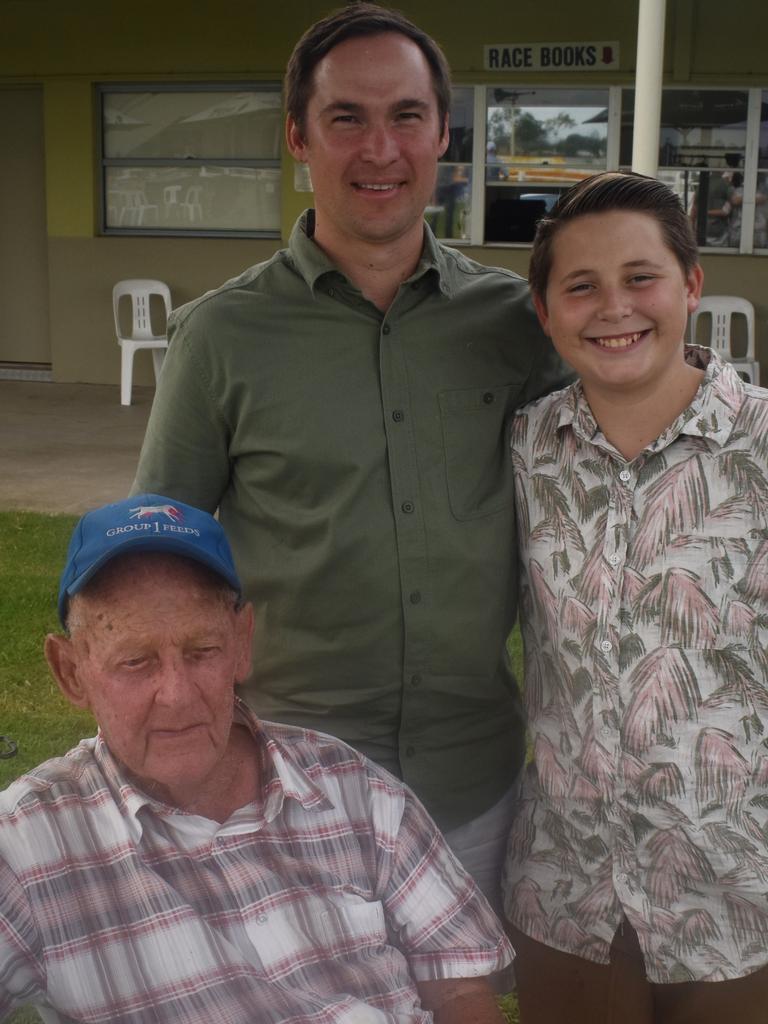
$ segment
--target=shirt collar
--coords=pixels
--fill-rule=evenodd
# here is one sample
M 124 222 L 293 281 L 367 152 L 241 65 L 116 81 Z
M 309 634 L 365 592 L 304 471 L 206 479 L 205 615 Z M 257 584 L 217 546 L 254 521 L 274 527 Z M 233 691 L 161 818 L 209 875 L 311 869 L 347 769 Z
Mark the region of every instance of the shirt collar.
M 304 279 L 314 295 L 320 280 L 331 275 L 355 288 L 347 278 L 313 240 L 315 213 L 314 209 L 307 209 L 299 218 L 295 224 L 289 240 L 289 249 L 294 265 Z M 434 278 L 438 289 L 450 299 L 452 293 L 452 289 L 446 269 L 446 260 L 441 248 L 430 228 L 425 221 L 424 228 L 424 245 L 419 262 L 414 272 L 403 284 L 410 284 L 421 279 Z
M 727 443 L 744 400 L 744 383 L 731 365 L 727 363 L 714 351 L 700 346 L 686 345 L 685 350 L 686 362 L 706 372 L 692 402 L 647 450 L 653 452 L 660 451 L 682 434 L 704 438 L 721 447 Z M 587 442 L 596 443 L 603 436 L 586 399 L 580 380 L 576 382 L 565 391 L 565 399 L 561 405 L 557 424 L 558 428 L 572 426 L 575 433 Z
M 254 806 L 254 819 L 269 823 L 279 814 L 286 798 L 296 800 L 306 811 L 331 809 L 333 805 L 327 796 L 313 781 L 297 760 L 291 756 L 291 748 L 280 744 L 279 739 L 270 735 L 269 724 L 262 723 L 240 698 L 235 697 L 235 721 L 245 725 L 251 733 L 255 744 L 254 756 L 259 758 L 262 771 L 261 807 Z M 124 815 L 129 829 L 135 842 L 139 842 L 142 834 L 141 811 L 163 817 L 180 815 L 185 812 L 161 802 L 139 789 L 127 778 L 99 731 L 94 750 L 94 755 L 119 807 Z

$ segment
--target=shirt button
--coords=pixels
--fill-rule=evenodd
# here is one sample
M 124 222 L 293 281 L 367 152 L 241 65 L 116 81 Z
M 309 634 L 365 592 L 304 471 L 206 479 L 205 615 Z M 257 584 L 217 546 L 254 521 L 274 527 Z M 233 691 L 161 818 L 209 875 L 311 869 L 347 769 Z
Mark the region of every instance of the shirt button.
M 415 507 L 413 503 L 409 501 L 402 502 L 401 508 L 404 513 L 412 513 Z
M 623 482 L 629 482 L 632 477 L 631 471 L 624 469 L 619 474 L 619 479 Z
M 415 755 L 415 748 L 412 746 L 408 746 L 405 751 L 407 757 L 411 757 Z
M 415 674 L 411 676 L 410 681 L 411 686 L 417 687 L 421 684 L 422 678 L 420 674 Z
M 327 293 L 328 297 L 334 297 L 335 293 L 334 289 L 332 288 L 328 288 Z
M 621 560 L 621 556 L 615 553 L 610 556 L 609 561 L 614 566 L 618 564 Z
M 397 409 L 392 412 L 392 417 L 395 422 L 402 422 L 404 419 L 404 414 L 402 410 Z
M 382 329 L 383 334 L 388 335 L 390 332 L 390 326 L 387 324 L 385 324 Z
M 603 640 L 600 645 L 602 651 L 606 653 L 610 652 L 614 648 L 611 642 L 607 640 Z
M 483 402 L 486 404 L 492 404 L 494 401 L 494 394 L 491 392 L 487 392 L 483 394 Z
M 268 916 L 264 914 L 259 914 L 256 918 L 256 923 L 259 925 L 265 925 L 268 921 Z
M 421 594 L 419 590 L 415 590 L 410 593 L 409 598 L 411 604 L 415 605 L 421 602 Z

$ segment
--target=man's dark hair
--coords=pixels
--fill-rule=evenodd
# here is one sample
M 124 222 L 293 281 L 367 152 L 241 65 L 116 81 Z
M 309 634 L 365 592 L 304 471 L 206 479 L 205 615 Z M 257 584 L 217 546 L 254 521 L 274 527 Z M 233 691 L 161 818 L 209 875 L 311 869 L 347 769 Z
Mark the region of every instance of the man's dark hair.
M 564 193 L 549 213 L 539 221 L 529 264 L 529 283 L 532 292 L 544 301 L 553 259 L 552 245 L 557 232 L 566 224 L 580 216 L 618 211 L 628 211 L 648 214 L 658 222 L 665 244 L 673 252 L 686 275 L 698 264 L 698 250 L 692 226 L 678 197 L 667 185 L 653 178 L 631 172 L 603 172 L 584 179 Z
M 314 70 L 320 61 L 336 46 L 348 39 L 378 35 L 384 33 L 398 33 L 413 41 L 423 53 L 430 70 L 436 97 L 441 133 L 450 108 L 451 98 L 450 70 L 446 58 L 437 43 L 398 11 L 360 0 L 335 11 L 309 28 L 297 43 L 289 60 L 284 80 L 286 112 L 295 122 L 302 136 L 306 138 L 306 114 L 313 87 Z

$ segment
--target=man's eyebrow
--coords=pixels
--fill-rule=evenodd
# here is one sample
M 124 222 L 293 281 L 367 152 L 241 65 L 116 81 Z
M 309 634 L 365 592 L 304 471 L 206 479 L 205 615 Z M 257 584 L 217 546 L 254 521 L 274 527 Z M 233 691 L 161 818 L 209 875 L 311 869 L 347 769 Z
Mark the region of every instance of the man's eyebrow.
M 357 103 L 350 101 L 345 101 L 337 100 L 328 104 L 319 111 L 321 115 L 338 112 L 354 113 L 359 114 L 364 109 L 362 104 Z
M 394 105 L 393 109 L 397 111 L 408 109 L 413 109 L 428 110 L 431 105 L 429 102 L 423 99 L 413 98 L 406 98 L 399 101 Z
M 336 100 L 329 103 L 319 111 L 321 115 L 326 115 L 336 113 L 348 113 L 359 115 L 365 112 L 365 105 L 352 101 Z M 392 105 L 392 111 L 396 113 L 405 110 L 428 110 L 430 107 L 430 103 L 422 99 L 403 98 Z

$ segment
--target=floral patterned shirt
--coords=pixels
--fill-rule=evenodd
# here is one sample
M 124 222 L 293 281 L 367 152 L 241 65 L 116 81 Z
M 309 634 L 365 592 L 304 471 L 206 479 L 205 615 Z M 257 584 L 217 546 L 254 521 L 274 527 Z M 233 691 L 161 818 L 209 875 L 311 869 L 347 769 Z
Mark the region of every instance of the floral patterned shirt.
M 628 463 L 600 432 L 579 383 L 525 407 L 512 422 L 512 447 L 517 476 L 517 515 L 522 547 L 521 614 L 525 651 L 525 691 L 533 751 L 508 852 L 506 912 L 518 929 L 544 944 L 599 962 L 608 962 L 610 943 L 624 914 L 637 931 L 651 982 L 731 979 L 749 974 L 768 962 L 768 423 L 768 391 L 746 384 L 710 350 L 689 346 L 685 357 L 707 371 L 691 406 L 652 444 Z

